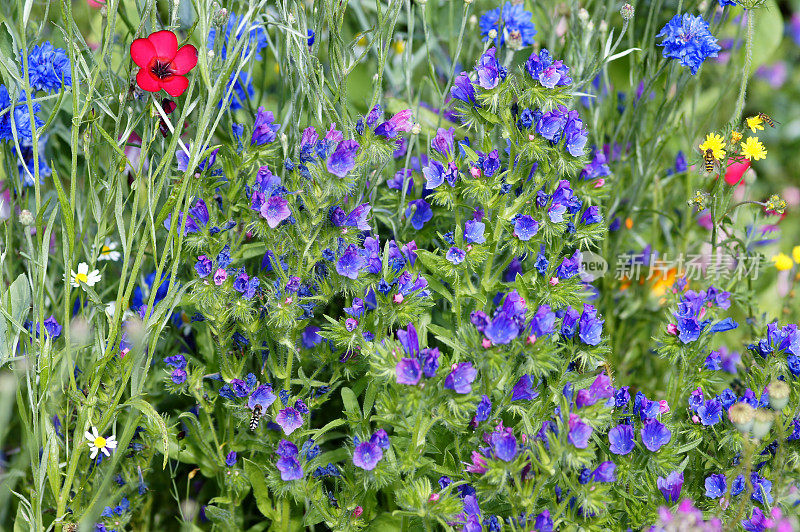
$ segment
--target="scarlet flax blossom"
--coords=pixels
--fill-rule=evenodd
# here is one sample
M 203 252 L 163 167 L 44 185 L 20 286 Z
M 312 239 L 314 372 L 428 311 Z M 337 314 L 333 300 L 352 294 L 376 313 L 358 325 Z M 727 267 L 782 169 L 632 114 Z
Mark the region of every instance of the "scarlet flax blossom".
M 178 49 L 178 43 L 176 35 L 167 29 L 153 33 L 146 38 L 136 39 L 131 45 L 130 50 L 131 56 L 135 64 L 140 67 L 136 80 L 139 87 L 148 92 L 157 92 L 163 89 L 171 96 L 177 97 L 183 94 L 188 87 L 188 79 L 184 76 L 197 65 L 197 49 L 192 45 L 186 45 Z

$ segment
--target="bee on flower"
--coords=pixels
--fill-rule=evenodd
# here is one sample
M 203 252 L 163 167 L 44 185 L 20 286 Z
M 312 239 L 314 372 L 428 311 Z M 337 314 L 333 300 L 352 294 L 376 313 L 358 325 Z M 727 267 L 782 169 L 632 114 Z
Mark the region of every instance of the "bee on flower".
M 114 262 L 119 261 L 121 257 L 121 253 L 117 249 L 119 244 L 116 242 L 106 238 L 104 245 L 102 246 L 99 254 L 97 260 L 101 261 L 105 261 L 109 260 Z
M 90 431 L 85 431 L 85 436 L 89 442 L 90 454 L 90 458 L 93 459 L 101 452 L 106 456 L 110 456 L 110 450 L 117 448 L 117 442 L 113 434 L 107 438 L 100 435 L 96 427 L 92 426 Z
M 707 151 L 711 149 L 713 157 L 717 160 L 723 160 L 726 154 L 725 149 L 726 144 L 724 139 L 722 136 L 715 133 L 708 133 L 704 142 L 698 146 L 704 155 Z
M 760 115 L 756 115 L 758 116 L 748 117 L 746 120 L 747 127 L 754 133 L 760 130 L 764 130 L 763 121 Z
M 76 288 L 80 287 L 82 282 L 83 283 L 91 288 L 102 279 L 99 271 L 97 268 L 90 272 L 88 264 L 82 261 L 78 266 L 78 272 L 71 271 L 70 274 L 71 285 Z

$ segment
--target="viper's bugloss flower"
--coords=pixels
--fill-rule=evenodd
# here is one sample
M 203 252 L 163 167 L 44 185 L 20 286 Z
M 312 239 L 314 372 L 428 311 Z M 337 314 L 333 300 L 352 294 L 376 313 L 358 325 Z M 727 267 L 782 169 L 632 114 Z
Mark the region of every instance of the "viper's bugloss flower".
M 258 110 L 255 118 L 252 136 L 251 137 L 251 145 L 256 146 L 261 146 L 275 141 L 276 137 L 276 132 L 281 128 L 280 124 L 274 123 L 274 114 L 270 111 L 266 111 L 262 105 Z
M 437 133 L 431 141 L 431 148 L 438 153 L 447 159 L 452 159 L 455 155 L 455 141 L 454 137 L 455 133 L 455 129 L 451 127 L 450 129 L 438 128 Z
M 383 457 L 383 451 L 379 445 L 371 441 L 364 441 L 356 444 L 353 454 L 353 463 L 358 467 L 365 470 L 370 471 L 374 469 Z
M 388 120 L 382 123 L 375 128 L 374 132 L 376 135 L 383 136 L 387 138 L 395 138 L 399 132 L 410 132 L 414 123 L 412 109 L 405 109 L 395 114 Z
M 679 500 L 684 478 L 683 472 L 673 471 L 665 477 L 657 477 L 657 486 L 664 497 L 667 503 L 676 502 Z
M 64 86 L 72 86 L 71 70 L 69 58 L 65 50 L 61 48 L 56 48 L 48 41 L 40 45 L 34 46 L 28 54 L 28 64 L 30 85 L 32 89 L 50 92 L 59 90 Z
M 519 215 L 515 218 L 514 225 L 514 236 L 523 241 L 528 241 L 538 232 L 539 224 L 531 215 Z
M 486 239 L 484 235 L 485 229 L 485 224 L 482 222 L 473 220 L 469 220 L 465 222 L 464 241 L 469 244 L 482 244 L 486 242 Z
M 641 432 L 642 441 L 646 448 L 652 452 L 656 452 L 671 440 L 671 431 L 662 423 L 655 419 L 649 419 L 644 422 Z
M 445 180 L 452 186 L 455 186 L 459 173 L 457 165 L 451 161 L 444 165 L 438 161 L 432 159 L 427 167 L 423 168 L 423 173 L 427 181 L 425 187 L 430 190 L 434 189 L 443 184 Z
M 237 461 L 237 452 L 235 451 L 230 451 L 226 456 L 225 463 L 227 467 L 234 467 Z
M 705 425 L 715 425 L 722 420 L 722 405 L 715 399 L 710 399 L 704 402 L 702 406 L 697 409 L 697 413 L 700 417 L 700 421 Z
M 407 358 L 403 358 L 397 363 L 395 371 L 397 384 L 417 385 L 421 379 L 422 371 L 420 363 L 417 359 Z
M 277 399 L 270 385 L 259 385 L 248 398 L 248 408 L 252 410 L 257 406 L 261 407 L 261 411 L 263 412 Z
M 275 418 L 275 422 L 280 425 L 286 435 L 289 435 L 297 429 L 301 427 L 304 423 L 302 415 L 294 407 L 288 407 L 279 411 L 278 415 Z
M 518 48 L 533 45 L 533 38 L 537 32 L 532 21 L 532 13 L 525 10 L 521 3 L 507 2 L 502 6 L 486 12 L 480 17 L 479 24 L 484 42 L 491 40 L 490 31 L 495 30 L 494 44 L 502 46 L 508 41 L 509 47 Z
M 589 440 L 593 432 L 592 427 L 585 422 L 577 414 L 570 414 L 568 424 L 568 441 L 577 448 L 582 449 L 587 448 Z
M 632 425 L 622 424 L 624 425 L 619 425 L 609 430 L 608 434 L 609 444 L 610 442 L 609 450 L 613 453 L 619 455 L 625 455 L 631 452 L 635 446 L 634 437 L 634 431 Z
M 476 106 L 475 91 L 474 86 L 467 72 L 462 71 L 455 79 L 450 90 L 450 95 L 455 99 L 459 100 L 472 106 Z
M 455 265 L 461 264 L 465 260 L 466 256 L 466 252 L 457 247 L 453 246 L 448 251 L 445 256 L 448 261 Z
M 552 89 L 558 86 L 565 86 L 572 83 L 572 78 L 568 75 L 569 67 L 565 66 L 561 60 L 554 61 L 547 49 L 543 48 L 538 54 L 533 52 L 525 64 L 525 68 L 530 77 L 539 82 L 542 86 Z
M 682 15 L 677 14 L 665 25 L 656 37 L 664 37 L 663 41 L 657 45 L 664 47 L 663 56 L 669 58 L 678 59 L 682 65 L 689 67 L 692 74 L 695 75 L 703 61 L 709 57 L 717 57 L 718 51 L 722 49 L 717 43 L 717 39 L 709 32 L 708 23 L 701 17 L 686 13 Z
M 472 388 L 472 384 L 475 380 L 477 376 L 477 371 L 470 362 L 464 362 L 453 366 L 451 371 L 445 379 L 444 388 L 452 390 L 459 394 L 466 394 L 471 392 Z
M 163 89 L 174 98 L 183 94 L 188 87 L 188 79 L 185 75 L 197 65 L 197 49 L 192 45 L 185 45 L 179 49 L 176 35 L 167 29 L 150 34 L 147 38 L 136 39 L 132 42 L 130 48 L 131 58 L 140 69 L 136 76 L 136 80 L 139 87 L 148 92 L 158 92 Z
M 580 220 L 582 224 L 587 225 L 602 223 L 603 219 L 599 206 L 591 206 L 585 210 L 581 216 Z
M 473 421 L 476 424 L 487 420 L 491 416 L 492 408 L 492 403 L 488 395 L 482 395 L 481 400 L 476 408 L 476 412 Z
M 391 189 L 402 190 L 403 186 L 403 183 L 407 183 L 405 192 L 408 194 L 413 190 L 414 182 L 412 176 L 413 170 L 406 168 L 404 168 L 397 171 L 392 178 L 387 179 L 387 186 Z
M 710 498 L 714 499 L 722 497 L 725 495 L 727 488 L 727 481 L 724 474 L 712 474 L 705 478 L 705 495 Z
M 430 221 L 433 217 L 433 212 L 429 203 L 423 199 L 411 200 L 408 207 L 405 212 L 406 217 L 408 217 L 413 228 L 420 231 L 424 226 L 426 222 Z
M 355 279 L 359 276 L 360 270 L 367 265 L 366 261 L 361 254 L 356 246 L 351 244 L 344 251 L 339 258 L 336 264 L 336 270 L 338 274 L 351 279 Z
M 601 340 L 602 330 L 605 320 L 599 319 L 597 310 L 593 305 L 585 304 L 579 322 L 579 337 L 585 344 L 595 346 L 599 344 Z
M 571 257 L 565 257 L 556 272 L 556 274 L 559 279 L 568 279 L 578 274 L 581 266 L 582 256 L 580 250 L 576 250 Z
M 275 453 L 280 457 L 276 464 L 276 468 L 280 471 L 282 481 L 298 480 L 303 478 L 303 472 L 302 467 L 298 459 L 298 450 L 295 444 L 283 439 L 279 443 Z
M 341 141 L 333 153 L 327 158 L 326 165 L 327 170 L 338 177 L 343 178 L 355 167 L 355 157 L 360 146 L 357 141 L 350 139 Z
M 500 82 L 506 78 L 507 74 L 507 69 L 500 64 L 496 57 L 496 49 L 491 46 L 478 60 L 475 67 L 478 78 L 478 85 L 485 89 L 492 89 L 498 86 Z
M 493 455 L 503 461 L 510 462 L 517 455 L 518 449 L 518 445 L 517 441 L 510 428 L 499 432 L 492 433 L 490 437 L 490 442 Z
M 274 229 L 284 220 L 291 216 L 291 211 L 288 206 L 288 202 L 285 198 L 278 196 L 271 196 L 262 203 L 259 210 L 261 217 L 265 219 L 269 227 Z

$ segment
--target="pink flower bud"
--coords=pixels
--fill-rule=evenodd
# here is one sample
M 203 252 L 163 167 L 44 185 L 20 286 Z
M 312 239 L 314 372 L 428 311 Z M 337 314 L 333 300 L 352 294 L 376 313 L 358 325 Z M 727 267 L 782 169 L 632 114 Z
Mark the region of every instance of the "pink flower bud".
M 605 183 L 605 179 L 601 178 L 597 180 L 594 185 L 594 188 L 598 188 L 602 187 Z
M 554 276 L 549 280 L 549 284 L 552 286 L 555 286 L 560 283 L 558 278 Z
M 669 403 L 665 400 L 660 400 L 659 403 L 659 413 L 662 414 L 668 413 L 670 410 Z
M 667 327 L 667 333 L 671 335 L 677 335 L 678 333 L 677 325 L 675 324 L 668 324 Z
M 482 343 L 483 348 L 487 349 L 492 347 L 492 342 L 487 338 L 483 338 Z
M 430 502 L 434 503 L 439 501 L 440 495 L 437 493 L 432 493 L 429 498 L 429 502 Z
M 360 506 L 355 506 L 357 507 L 353 510 L 352 514 L 354 517 L 358 517 L 362 515 L 363 511 L 363 508 Z
M 530 345 L 534 344 L 536 342 L 537 338 L 535 335 L 532 334 L 526 338 L 526 343 Z
M 470 169 L 470 173 L 472 177 L 478 179 L 481 175 L 481 170 L 478 168 L 474 166 L 473 165 Z
M 403 302 L 404 298 L 404 297 L 402 294 L 398 293 L 393 296 L 392 299 L 394 303 L 399 304 Z

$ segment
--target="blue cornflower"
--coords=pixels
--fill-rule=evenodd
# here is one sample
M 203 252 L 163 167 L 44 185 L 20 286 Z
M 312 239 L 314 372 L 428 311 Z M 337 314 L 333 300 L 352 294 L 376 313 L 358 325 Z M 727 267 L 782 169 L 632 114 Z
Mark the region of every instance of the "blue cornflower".
M 246 37 L 247 41 L 242 47 L 242 55 L 246 54 L 251 47 L 254 51 L 254 57 L 257 61 L 261 59 L 259 52 L 268 46 L 268 41 L 265 29 L 260 25 L 256 23 L 249 24 L 249 30 L 247 24 L 245 24 L 244 16 L 239 17 L 232 13 L 229 17 L 225 27 L 224 42 L 220 55 L 224 61 L 227 57 L 228 45 L 235 49 L 237 44 L 230 42 L 231 34 L 235 32 L 235 39 L 240 40 Z M 209 32 L 207 44 L 208 49 L 212 49 L 216 40 L 217 29 L 213 26 Z
M 509 47 L 518 48 L 533 45 L 533 37 L 537 33 L 532 18 L 532 13 L 525 10 L 523 5 L 516 3 L 506 2 L 502 7 L 498 7 L 483 14 L 480 19 L 479 23 L 484 41 L 490 40 L 489 33 L 493 28 L 496 32 L 495 44 L 502 45 L 509 40 Z
M 35 167 L 34 152 L 32 144 L 32 140 L 21 140 L 19 144 L 22 158 L 17 160 L 17 166 L 20 178 L 24 186 L 34 186 Z M 38 155 L 39 175 L 40 184 L 44 184 L 44 178 L 52 176 L 52 171 L 48 164 L 45 155 L 45 149 L 47 145 L 48 136 L 45 135 L 39 138 L 37 154 Z
M 20 141 L 25 141 L 32 142 L 32 131 L 30 123 L 30 117 L 26 100 L 26 96 L 23 91 L 20 95 L 13 112 L 6 112 L 0 116 L 0 141 L 14 141 L 13 127 L 15 128 L 17 137 Z M 0 113 L 11 107 L 12 102 L 7 89 L 4 85 L 0 85 Z M 35 114 L 41 111 L 41 107 L 39 103 L 34 103 L 33 107 L 35 126 L 38 130 L 45 123 Z M 12 123 L 12 114 L 13 116 L 13 126 Z
M 28 55 L 29 78 L 32 89 L 50 92 L 59 90 L 63 86 L 72 86 L 72 81 L 69 57 L 64 49 L 55 47 L 48 41 L 31 49 Z
M 682 15 L 677 14 L 665 25 L 656 37 L 665 37 L 659 45 L 664 47 L 663 56 L 668 58 L 679 59 L 681 64 L 690 68 L 692 74 L 695 75 L 703 61 L 708 57 L 717 57 L 718 51 L 722 49 L 717 43 L 717 39 L 709 32 L 708 23 L 700 16 L 696 16 L 686 13 Z

